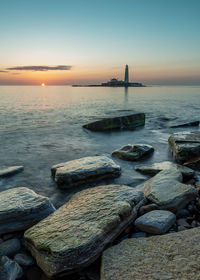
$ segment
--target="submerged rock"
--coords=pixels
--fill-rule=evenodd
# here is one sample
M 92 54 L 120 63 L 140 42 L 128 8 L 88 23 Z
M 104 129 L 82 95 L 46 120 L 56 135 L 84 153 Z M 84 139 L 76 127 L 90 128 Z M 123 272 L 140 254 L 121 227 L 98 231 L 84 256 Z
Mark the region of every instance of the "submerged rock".
M 155 163 L 147 165 L 139 165 L 135 166 L 135 170 L 145 174 L 151 175 L 155 175 L 161 171 L 171 169 L 171 168 L 176 169 L 181 172 L 184 178 L 190 178 L 194 177 L 195 173 L 193 170 L 185 166 L 180 165 L 169 161 L 165 161 L 163 162 Z
M 8 167 L 6 168 L 0 169 L 0 177 L 5 177 L 13 175 L 22 171 L 23 171 L 24 167 L 22 166 L 10 166 L 12 167 Z
M 5 256 L 4 255 L 1 259 L 0 264 L 0 279 L 3 280 L 14 280 L 19 278 L 22 277 L 23 273 L 23 271 L 19 264 Z
M 83 126 L 85 128 L 94 131 L 101 131 L 120 130 L 126 129 L 128 130 L 132 130 L 140 126 L 144 126 L 145 122 L 145 114 L 143 113 L 134 113 L 134 114 L 118 116 L 114 117 L 106 118 L 93 122 L 87 124 Z
M 172 168 L 170 169 L 164 170 L 160 172 L 156 175 L 144 183 L 144 184 L 137 187 L 138 189 L 142 189 L 146 198 L 152 203 L 157 204 L 160 209 L 166 210 L 170 210 L 176 212 L 181 209 L 185 207 L 189 202 L 195 199 L 198 193 L 196 189 L 192 186 L 181 183 L 182 179 L 181 172 L 176 169 Z
M 127 144 L 129 145 L 122 146 L 119 150 L 115 150 L 112 154 L 112 156 L 114 156 L 124 160 L 135 161 L 139 160 L 145 157 L 149 156 L 153 153 L 154 149 L 152 146 L 145 144 L 133 144 L 135 145 Z
M 39 221 L 43 219 L 56 210 L 48 198 L 37 194 L 33 191 L 27 188 L 23 187 L 19 187 L 0 192 L 0 234 L 3 234 L 11 232 L 15 232 L 20 230 L 24 230 L 30 227 Z
M 93 156 L 91 157 L 86 157 L 75 160 L 62 163 L 52 166 L 51 171 L 54 178 L 57 184 L 64 188 L 68 188 L 74 186 L 80 185 L 88 182 L 100 180 L 106 178 L 111 178 L 118 177 L 121 172 L 121 168 L 111 159 L 105 156 Z
M 169 127 L 171 127 L 171 128 L 186 127 L 195 126 L 199 126 L 199 121 L 193 121 L 195 122 L 190 122 L 181 124 L 177 124 Z
M 144 232 L 156 234 L 161 234 L 167 232 L 172 226 L 175 222 L 176 220 L 176 216 L 172 212 L 164 210 L 155 210 L 150 212 L 149 212 L 142 216 L 141 216 L 135 220 L 135 226 L 140 230 Z
M 78 193 L 72 197 L 70 201 L 60 208 L 50 216 L 45 219 L 25 232 L 26 246 L 31 252 L 40 267 L 48 277 L 76 272 L 94 262 L 109 243 L 113 241 L 121 233 L 133 222 L 137 215 L 138 208 L 146 202 L 143 193 L 127 186 L 113 185 L 105 185 L 87 189 Z
M 189 160 L 197 157 L 200 156 L 200 131 L 195 131 L 193 132 L 181 132 L 175 133 L 170 136 L 168 140 L 171 148 L 176 160 L 183 162 L 189 161 Z
M 199 228 L 196 228 L 180 232 L 144 238 L 134 238 L 128 239 L 115 246 L 108 249 L 103 253 L 101 269 L 101 280 L 115 280 L 113 279 L 124 280 L 161 280 L 174 279 L 178 280 L 195 279 L 200 279 L 200 272 L 199 265 L 200 261 L 199 246 L 200 233 Z

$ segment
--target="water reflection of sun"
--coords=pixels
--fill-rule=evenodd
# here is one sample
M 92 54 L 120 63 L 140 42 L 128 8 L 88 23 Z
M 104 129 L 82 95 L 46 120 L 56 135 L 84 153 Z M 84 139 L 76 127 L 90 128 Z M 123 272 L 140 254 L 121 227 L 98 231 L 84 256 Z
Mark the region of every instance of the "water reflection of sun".
M 45 85 L 45 83 L 43 83 L 40 85 L 44 87 Z

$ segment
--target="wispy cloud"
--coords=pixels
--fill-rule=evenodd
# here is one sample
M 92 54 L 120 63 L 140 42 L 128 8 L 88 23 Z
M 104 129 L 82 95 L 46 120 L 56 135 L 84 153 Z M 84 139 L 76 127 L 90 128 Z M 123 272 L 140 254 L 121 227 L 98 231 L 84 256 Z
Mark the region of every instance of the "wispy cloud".
M 0 73 L 8 73 L 8 71 L 4 70 L 0 70 Z
M 53 71 L 58 70 L 62 71 L 71 70 L 72 66 L 66 65 L 49 66 L 45 66 L 43 65 L 41 66 L 18 66 L 6 68 L 6 70 L 13 71 L 11 70 L 20 71 Z

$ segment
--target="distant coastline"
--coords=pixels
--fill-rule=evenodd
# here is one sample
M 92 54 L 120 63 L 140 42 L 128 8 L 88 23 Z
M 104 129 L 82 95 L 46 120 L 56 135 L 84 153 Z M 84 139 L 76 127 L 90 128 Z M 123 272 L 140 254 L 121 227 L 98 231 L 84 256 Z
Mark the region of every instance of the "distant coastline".
M 125 84 L 111 85 L 107 83 L 102 83 L 104 84 L 95 85 L 97 84 L 91 85 L 72 85 L 72 87 L 145 87 L 147 86 L 140 83 L 133 83 Z

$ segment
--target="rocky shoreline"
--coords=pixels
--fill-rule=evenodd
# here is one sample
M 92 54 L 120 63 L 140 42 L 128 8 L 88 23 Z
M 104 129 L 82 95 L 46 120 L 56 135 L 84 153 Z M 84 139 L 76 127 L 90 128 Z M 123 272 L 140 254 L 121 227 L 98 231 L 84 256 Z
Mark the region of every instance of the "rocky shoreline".
M 17 279 L 30 280 L 34 279 L 43 280 L 48 279 L 91 280 L 168 279 L 198 279 L 200 274 L 198 267 L 199 251 L 197 240 L 200 236 L 197 229 L 200 225 L 200 186 L 199 181 L 200 131 L 190 132 L 173 133 L 169 139 L 169 146 L 174 156 L 175 162 L 163 162 L 146 165 L 142 164 L 135 166 L 136 171 L 150 175 L 150 179 L 134 188 L 129 186 L 112 184 L 87 188 L 87 182 L 98 182 L 107 177 L 112 178 L 120 176 L 121 167 L 114 162 L 115 156 L 122 160 L 138 161 L 153 154 L 154 148 L 145 144 L 129 144 L 117 150 L 112 153 L 113 159 L 103 156 L 87 157 L 54 165 L 51 169 L 52 176 L 59 188 L 65 189 L 72 188 L 84 184 L 86 189 L 73 195 L 71 199 L 57 210 L 47 197 L 41 196 L 25 187 L 19 187 L 0 192 L 0 280 L 13 280 Z M 22 166 L 5 169 L 2 172 L 3 176 L 10 176 L 23 170 Z M 184 263 L 187 257 L 187 267 L 183 268 Z M 145 273 L 142 265 L 147 268 Z M 193 245 L 194 251 L 190 252 Z

